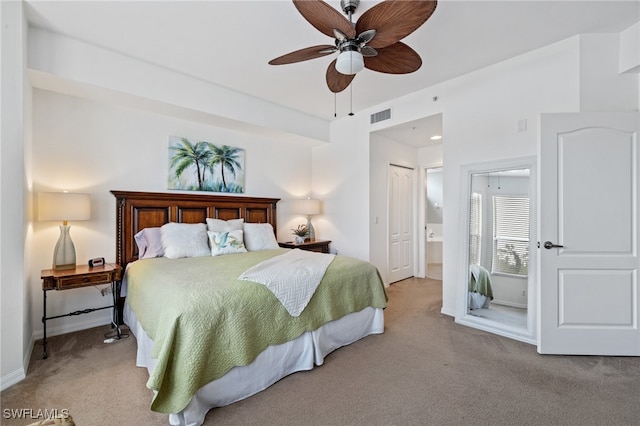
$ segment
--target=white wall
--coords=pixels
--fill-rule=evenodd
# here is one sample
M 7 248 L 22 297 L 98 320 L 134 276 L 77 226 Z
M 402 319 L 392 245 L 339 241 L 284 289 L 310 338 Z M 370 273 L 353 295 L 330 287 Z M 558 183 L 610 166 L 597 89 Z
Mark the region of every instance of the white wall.
M 26 21 L 20 1 L 0 2 L 0 96 L 0 292 L 2 319 L 0 327 L 0 366 L 1 388 L 3 389 L 23 379 L 27 370 L 30 351 L 30 341 L 27 337 L 32 323 L 27 316 L 28 305 L 25 287 L 26 265 L 24 257 L 26 236 L 29 232 L 26 211 L 25 194 L 28 190 L 28 177 L 25 172 L 25 139 L 28 145 L 29 132 L 24 128 L 29 126 L 29 89 L 25 73 Z
M 620 33 L 619 64 L 619 73 L 640 73 L 640 22 L 636 23 Z
M 317 238 L 332 240 L 331 251 L 367 260 L 369 259 L 369 142 L 367 130 L 368 126 L 357 115 L 333 122 L 331 126 L 331 143 L 313 147 L 312 162 L 312 179 L 314 196 L 322 200 L 324 216 L 313 220 Z
M 34 93 L 33 118 L 33 166 L 32 175 L 34 192 L 66 190 L 89 193 L 92 197 L 92 215 L 89 221 L 72 223 L 71 234 L 76 247 L 77 261 L 82 264 L 92 257 L 104 257 L 112 263 L 115 259 L 115 199 L 109 190 L 165 191 L 167 187 L 168 159 L 168 136 L 173 135 L 245 148 L 245 195 L 282 198 L 278 208 L 278 235 L 281 240 L 291 239 L 289 229 L 305 218 L 290 214 L 288 203 L 289 199 L 306 197 L 311 191 L 311 144 L 307 142 L 286 142 L 168 116 L 74 97 L 37 89 Z M 33 292 L 31 303 L 35 338 L 42 337 L 40 270 L 51 266 L 53 249 L 59 235 L 58 222 L 34 222 L 31 254 L 32 266 L 30 286 Z M 48 311 L 51 315 L 64 313 L 85 308 L 108 305 L 108 297 L 103 297 L 95 288 L 83 288 L 71 291 L 48 292 Z M 48 334 L 53 335 L 110 322 L 109 310 L 102 310 L 85 315 L 54 320 L 48 323 Z
M 460 167 L 465 164 L 536 155 L 539 120 L 539 114 L 543 112 L 567 112 L 580 111 L 582 106 L 592 109 L 605 108 L 609 111 L 638 109 L 637 78 L 620 77 L 611 65 L 617 49 L 609 35 L 584 37 L 578 36 L 559 42 L 378 106 L 333 123 L 331 149 L 338 153 L 341 146 L 359 147 L 360 151 L 351 157 L 367 155 L 368 132 L 439 113 L 443 113 L 443 160 L 445 196 L 444 234 L 443 313 L 454 315 L 459 294 L 464 290 L 465 277 L 460 276 L 460 261 L 464 252 L 460 213 Z M 336 220 L 349 221 L 358 228 L 352 230 L 352 234 L 361 234 L 371 227 L 370 223 L 357 223 L 356 218 L 371 217 L 367 210 L 370 203 L 355 188 L 349 192 L 355 197 L 349 214 Z M 368 124 L 369 114 L 391 107 L 392 119 L 373 125 Z M 330 166 L 331 157 L 316 156 L 314 151 L 314 170 Z M 526 121 L 526 131 L 518 131 L 518 124 Z M 599 107 L 598 96 L 604 92 L 607 96 Z M 369 258 L 380 258 L 380 253 L 374 253 L 370 248 Z M 589 71 L 580 68 L 589 66 Z
M 635 74 L 638 79 L 638 88 L 637 92 L 638 100 L 638 105 L 635 110 L 640 110 L 640 22 L 636 23 L 620 33 L 619 45 L 619 72 L 622 73 Z
M 330 155 L 316 156 L 316 150 L 330 150 L 338 155 L 342 147 L 348 147 L 349 158 L 353 159 L 368 155 L 368 138 L 371 131 L 439 113 L 443 113 L 443 161 L 445 196 L 444 234 L 443 313 L 454 315 L 458 295 L 464 288 L 465 278 L 460 276 L 462 253 L 466 250 L 462 245 L 460 207 L 460 165 L 472 163 L 536 155 L 538 117 L 541 112 L 567 112 L 580 110 L 580 96 L 594 89 L 580 85 L 580 37 L 573 38 L 548 46 L 379 106 L 333 122 L 330 147 L 314 148 L 314 171 L 326 168 L 344 175 L 348 169 L 335 169 L 331 163 L 333 159 Z M 354 186 L 349 189 L 334 186 L 344 199 L 351 199 L 351 208 L 343 210 L 343 216 L 334 220 L 352 224 L 351 235 L 363 235 L 371 227 L 370 222 L 358 219 L 371 217 L 368 197 Z M 368 122 L 370 113 L 391 107 L 393 119 L 371 126 Z M 627 108 L 626 97 L 617 105 L 611 100 L 609 108 Z M 519 120 L 526 120 L 527 131 L 518 132 Z M 378 253 L 363 253 L 370 258 L 380 258 Z M 357 172 L 368 173 L 363 165 Z M 320 174 L 314 173 L 314 186 Z M 436 95 L 439 102 L 432 101 Z
M 598 112 L 607 111 L 627 111 L 638 110 L 638 74 L 630 73 L 620 73 L 620 43 L 621 39 L 618 34 L 589 34 L 579 36 L 580 40 L 580 110 L 585 112 L 592 111 Z
M 80 94 L 84 97 L 93 97 L 106 101 L 179 116 L 206 116 L 208 121 L 221 127 L 251 130 L 262 134 L 269 132 L 283 139 L 291 137 L 297 141 L 304 138 L 328 142 L 329 128 L 327 121 L 189 76 L 59 34 L 37 28 L 30 28 L 28 64 L 34 86 L 67 94 Z
M 437 143 L 439 144 L 430 145 L 423 147 L 418 150 L 418 160 L 422 168 L 426 168 L 439 167 L 443 165 L 443 148 L 442 143 Z

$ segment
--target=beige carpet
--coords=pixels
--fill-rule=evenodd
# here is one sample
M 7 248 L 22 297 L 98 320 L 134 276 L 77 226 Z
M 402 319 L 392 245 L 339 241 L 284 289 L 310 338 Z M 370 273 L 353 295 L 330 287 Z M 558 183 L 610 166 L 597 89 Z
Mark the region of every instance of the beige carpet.
M 383 335 L 371 336 L 328 355 L 324 365 L 311 371 L 293 374 L 253 397 L 230 406 L 211 410 L 207 416 L 205 425 L 593 425 L 640 425 L 640 359 L 628 357 L 574 357 L 538 355 L 533 346 L 454 324 L 451 318 L 441 315 L 441 281 L 409 279 L 395 284 L 389 290 L 390 303 L 385 313 L 386 329 Z M 39 342 L 34 350 L 27 378 L 1 394 L 3 415 L 6 409 L 68 409 L 77 425 L 168 425 L 167 416 L 149 411 L 151 393 L 145 386 L 147 370 L 135 367 L 135 338 L 108 344 L 103 343 L 103 335 L 109 328 L 103 327 L 50 338 L 49 360 L 41 360 Z M 26 425 L 34 421 L 9 419 L 2 417 L 1 425 Z

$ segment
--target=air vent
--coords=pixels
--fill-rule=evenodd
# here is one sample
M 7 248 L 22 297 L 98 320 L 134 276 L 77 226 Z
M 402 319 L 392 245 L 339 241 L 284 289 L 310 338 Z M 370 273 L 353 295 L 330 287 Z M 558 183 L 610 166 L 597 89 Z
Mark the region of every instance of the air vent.
M 391 109 L 387 109 L 373 114 L 371 114 L 371 124 L 390 119 L 391 117 Z

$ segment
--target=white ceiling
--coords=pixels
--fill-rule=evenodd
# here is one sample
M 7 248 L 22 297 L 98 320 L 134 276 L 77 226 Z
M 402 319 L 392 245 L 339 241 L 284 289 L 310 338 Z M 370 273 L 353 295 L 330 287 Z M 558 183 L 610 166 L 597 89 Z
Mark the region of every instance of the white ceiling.
M 417 72 L 406 75 L 390 75 L 364 70 L 355 77 L 352 94 L 347 89 L 335 98 L 325 85 L 325 72 L 334 55 L 295 64 L 276 66 L 267 65 L 270 59 L 308 46 L 334 43 L 331 39 L 314 28 L 298 13 L 292 2 L 287 0 L 225 1 L 210 0 L 190 1 L 125 1 L 86 1 L 25 0 L 29 24 L 57 32 L 282 105 L 328 120 L 334 119 L 334 105 L 340 118 L 352 110 L 356 112 L 531 50 L 580 33 L 619 32 L 640 20 L 640 1 L 525 1 L 441 0 L 431 18 L 421 27 L 403 40 L 423 58 L 423 65 Z M 353 21 L 365 10 L 378 2 L 362 1 Z M 339 10 L 339 1 L 328 1 L 333 6 Z

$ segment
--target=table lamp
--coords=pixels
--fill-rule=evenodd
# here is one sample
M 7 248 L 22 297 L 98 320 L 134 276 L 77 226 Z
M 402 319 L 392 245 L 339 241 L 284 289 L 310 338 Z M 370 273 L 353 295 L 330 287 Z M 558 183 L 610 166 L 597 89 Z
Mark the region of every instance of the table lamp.
M 74 245 L 69 233 L 70 227 L 68 221 L 90 220 L 90 195 L 86 194 L 62 192 L 44 192 L 38 194 L 38 219 L 41 221 L 60 221 L 64 222 L 60 226 L 60 235 L 55 247 L 53 257 L 53 270 L 59 270 L 74 269 L 76 265 L 76 255 Z
M 320 213 L 320 202 L 321 201 L 309 198 L 308 199 L 298 200 L 295 205 L 295 212 L 299 214 L 307 215 L 307 225 L 308 233 L 307 235 L 310 241 L 315 241 L 315 232 L 313 226 L 311 222 L 311 217 Z

